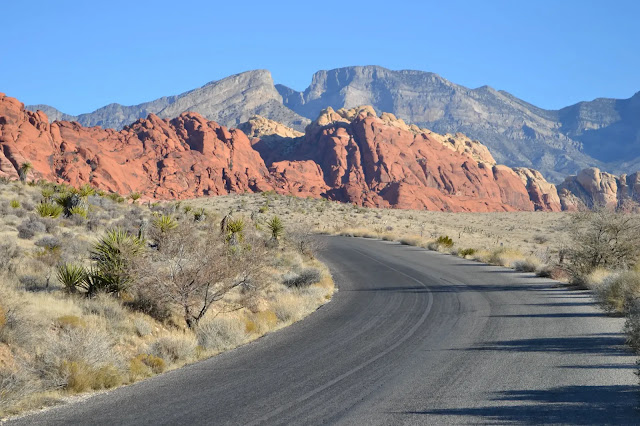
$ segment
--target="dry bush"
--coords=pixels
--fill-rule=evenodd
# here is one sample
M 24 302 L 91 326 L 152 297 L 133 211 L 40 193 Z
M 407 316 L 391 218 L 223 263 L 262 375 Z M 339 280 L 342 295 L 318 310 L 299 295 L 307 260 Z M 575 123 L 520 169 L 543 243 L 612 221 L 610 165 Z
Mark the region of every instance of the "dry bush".
M 576 282 L 581 282 L 593 269 L 602 268 L 613 270 L 621 270 L 628 269 L 635 264 L 640 255 L 640 244 L 638 244 L 638 235 L 640 235 L 640 217 L 634 214 L 602 208 L 598 208 L 593 211 L 580 212 L 572 215 L 571 234 L 573 241 L 567 252 L 567 266 Z
M 219 352 L 235 347 L 244 342 L 247 337 L 245 332 L 246 324 L 235 318 L 216 317 L 209 320 L 201 322 L 195 330 L 199 345 L 207 350 Z
M 640 273 L 635 271 L 623 271 L 609 275 L 596 290 L 596 296 L 606 311 L 614 313 L 625 313 L 640 295 Z
M 529 257 L 524 259 L 513 262 L 512 266 L 516 271 L 525 272 L 533 272 L 537 271 L 540 267 L 540 261 L 533 257 Z
M 149 350 L 150 354 L 163 359 L 166 362 L 172 363 L 193 360 L 196 354 L 196 342 L 192 334 L 186 334 L 184 335 L 175 335 L 162 337 L 156 340 L 150 345 Z
M 136 334 L 140 337 L 144 337 L 152 334 L 153 330 L 151 324 L 147 321 L 141 318 L 135 318 L 133 322 L 134 327 L 136 331 Z
M 171 304 L 183 313 L 185 322 L 189 328 L 194 328 L 207 313 L 212 306 L 224 304 L 224 298 L 231 291 L 242 286 L 249 287 L 252 277 L 261 269 L 267 248 L 257 242 L 253 244 L 226 244 L 213 232 L 201 232 L 192 225 L 182 224 L 176 232 L 169 233 L 153 255 L 147 257 L 146 264 L 142 266 L 148 273 L 147 278 L 141 282 L 140 287 L 147 290 L 147 296 L 154 295 L 163 303 Z
M 322 271 L 316 268 L 309 267 L 296 272 L 297 271 L 292 271 L 287 273 L 283 278 L 283 284 L 289 287 L 294 287 L 298 288 L 307 287 L 313 284 L 319 283 L 322 279 L 323 275 Z

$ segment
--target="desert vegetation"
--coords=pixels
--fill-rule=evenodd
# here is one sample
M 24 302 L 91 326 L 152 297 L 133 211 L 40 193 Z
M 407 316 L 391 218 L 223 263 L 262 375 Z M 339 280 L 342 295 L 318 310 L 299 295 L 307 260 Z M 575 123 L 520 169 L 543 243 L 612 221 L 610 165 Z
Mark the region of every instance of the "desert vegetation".
M 604 208 L 570 213 L 522 212 L 498 213 L 456 213 L 366 208 L 324 200 L 303 199 L 263 192 L 260 196 L 236 195 L 194 200 L 194 205 L 229 211 L 243 212 L 255 216 L 275 214 L 281 217 L 295 229 L 311 228 L 318 233 L 380 239 L 424 248 L 555 279 L 570 285 L 590 289 L 604 310 L 612 315 L 625 316 L 628 341 L 631 347 L 640 354 L 640 235 L 640 216 L 624 206 L 618 209 Z
M 248 211 L 225 211 L 176 202 L 159 204 L 143 203 L 135 193 L 127 197 L 95 191 L 92 187 L 73 188 L 63 185 L 28 182 L 28 168 L 21 182 L 0 181 L 0 417 L 49 404 L 76 393 L 112 388 L 154 375 L 235 347 L 302 318 L 330 299 L 334 290 L 329 270 L 313 256 L 318 244 L 313 235 L 271 212 L 254 216 Z

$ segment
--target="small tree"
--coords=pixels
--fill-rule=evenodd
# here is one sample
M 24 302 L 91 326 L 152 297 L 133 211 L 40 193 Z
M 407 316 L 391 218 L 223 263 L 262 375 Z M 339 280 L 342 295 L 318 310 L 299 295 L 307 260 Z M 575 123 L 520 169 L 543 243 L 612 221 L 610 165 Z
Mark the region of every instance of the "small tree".
M 25 184 L 28 176 L 28 173 L 33 169 L 33 165 L 30 162 L 26 161 L 22 163 L 21 162 L 18 172 L 20 181 Z
M 192 224 L 182 223 L 177 232 L 170 233 L 155 253 L 147 258 L 148 264 L 144 267 L 150 272 L 141 285 L 145 286 L 148 294 L 152 294 L 164 302 L 179 308 L 188 327 L 193 329 L 212 307 L 218 304 L 221 308 L 231 306 L 231 302 L 224 300 L 225 296 L 232 290 L 249 282 L 250 277 L 254 275 L 262 261 L 258 260 L 262 253 L 259 248 L 250 248 L 246 246 L 228 246 L 210 232 L 201 232 Z
M 572 238 L 572 244 L 565 252 L 568 268 L 574 279 L 579 280 L 596 268 L 615 269 L 627 269 L 634 265 L 640 256 L 640 218 L 634 214 L 600 207 L 592 211 L 574 213 L 571 218 L 570 234 Z

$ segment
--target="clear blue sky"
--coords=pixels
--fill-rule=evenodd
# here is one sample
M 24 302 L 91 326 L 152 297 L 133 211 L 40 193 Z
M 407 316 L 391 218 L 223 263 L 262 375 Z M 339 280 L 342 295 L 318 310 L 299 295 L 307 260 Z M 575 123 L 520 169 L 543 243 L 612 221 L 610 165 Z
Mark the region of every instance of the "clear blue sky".
M 470 1 L 449 0 L 427 1 L 212 1 L 64 1 L 4 1 L 1 8 L 0 90 L 28 104 L 46 103 L 72 114 L 87 112 L 109 103 L 135 104 L 165 95 L 176 94 L 235 73 L 258 68 L 270 69 L 276 82 L 301 90 L 307 87 L 314 71 L 352 65 L 379 65 L 394 69 L 415 69 L 435 72 L 450 80 L 472 88 L 487 84 L 510 92 L 540 107 L 555 108 L 598 97 L 626 98 L 640 90 L 640 0 Z

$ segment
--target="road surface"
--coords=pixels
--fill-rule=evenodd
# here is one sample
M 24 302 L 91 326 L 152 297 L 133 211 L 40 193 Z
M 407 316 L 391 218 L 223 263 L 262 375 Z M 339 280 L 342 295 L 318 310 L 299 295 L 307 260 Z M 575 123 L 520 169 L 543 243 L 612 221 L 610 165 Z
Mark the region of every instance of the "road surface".
M 640 423 L 634 359 L 623 346 L 622 320 L 602 315 L 587 292 L 565 288 L 552 281 L 399 244 L 355 238 L 330 237 L 322 257 L 330 266 L 340 290 L 332 301 L 305 320 L 223 355 L 73 404 L 64 405 L 17 420 L 15 424 L 185 425 L 332 424 L 368 425 L 498 423 L 627 424 Z

